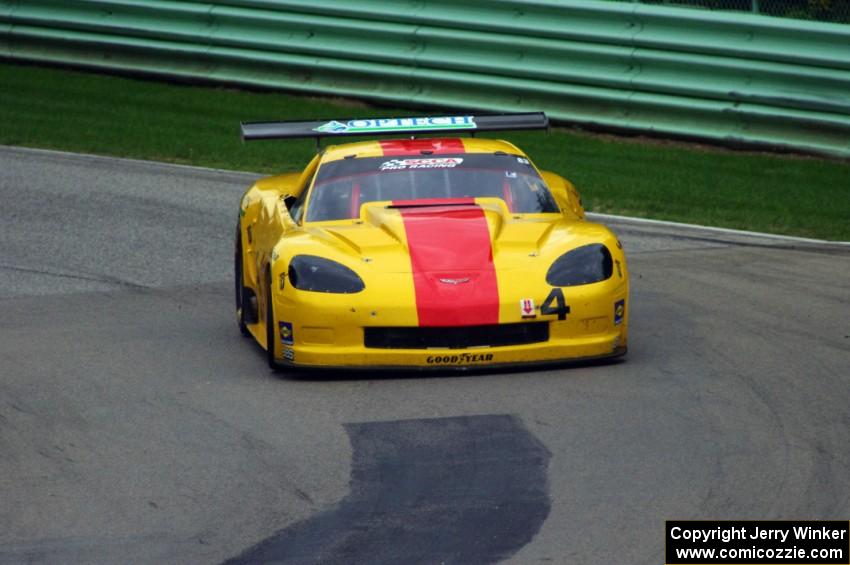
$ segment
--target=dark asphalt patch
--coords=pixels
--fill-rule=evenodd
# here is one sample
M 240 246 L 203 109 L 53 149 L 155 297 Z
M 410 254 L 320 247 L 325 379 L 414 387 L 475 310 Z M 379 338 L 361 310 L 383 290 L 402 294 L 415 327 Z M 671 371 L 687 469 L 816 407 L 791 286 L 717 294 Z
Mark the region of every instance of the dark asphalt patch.
M 515 553 L 533 538 L 550 512 L 547 473 L 550 452 L 512 415 L 491 415 L 346 424 L 353 449 L 350 494 L 332 509 L 283 530 L 226 563 L 231 565 L 251 563 L 324 564 L 415 564 L 419 563 L 472 564 L 494 563 Z

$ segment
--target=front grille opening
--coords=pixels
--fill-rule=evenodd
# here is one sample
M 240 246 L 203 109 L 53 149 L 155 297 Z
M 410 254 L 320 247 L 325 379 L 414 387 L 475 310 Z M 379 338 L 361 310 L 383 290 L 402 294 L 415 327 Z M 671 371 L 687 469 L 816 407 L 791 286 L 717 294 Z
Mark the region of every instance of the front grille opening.
M 365 327 L 364 345 L 368 348 L 391 349 L 418 349 L 437 348 L 458 349 L 478 347 L 493 347 L 545 342 L 549 340 L 549 322 L 536 322 L 532 323 L 503 324 L 453 327 Z

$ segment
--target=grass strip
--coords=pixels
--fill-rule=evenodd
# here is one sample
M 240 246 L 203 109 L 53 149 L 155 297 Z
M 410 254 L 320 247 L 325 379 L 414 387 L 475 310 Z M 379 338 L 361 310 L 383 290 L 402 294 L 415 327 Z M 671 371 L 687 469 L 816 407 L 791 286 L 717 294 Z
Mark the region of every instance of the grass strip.
M 255 142 L 244 145 L 239 139 L 239 121 L 422 114 L 418 111 L 371 107 L 349 101 L 161 82 L 2 62 L 0 66 L 0 144 L 45 148 L 267 173 L 300 170 L 316 151 L 313 140 Z M 808 157 L 741 152 L 629 138 L 618 138 L 558 129 L 548 132 L 506 132 L 500 136 L 511 140 L 529 154 L 540 168 L 556 171 L 571 179 L 581 191 L 587 210 L 593 211 L 834 240 L 850 240 L 850 162 Z

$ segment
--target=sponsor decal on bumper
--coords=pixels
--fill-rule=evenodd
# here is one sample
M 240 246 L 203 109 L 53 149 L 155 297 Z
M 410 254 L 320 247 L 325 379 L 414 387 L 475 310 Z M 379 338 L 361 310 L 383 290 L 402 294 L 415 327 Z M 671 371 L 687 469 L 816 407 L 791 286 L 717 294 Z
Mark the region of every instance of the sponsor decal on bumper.
M 618 301 L 614 305 L 614 324 L 619 325 L 623 320 L 625 312 L 625 300 L 623 299 Z
M 294 341 L 293 327 L 291 322 L 285 322 L 281 321 L 279 324 L 280 337 L 282 345 L 293 345 Z
M 427 356 L 426 361 L 429 365 L 438 364 L 459 364 L 461 365 L 479 363 L 489 363 L 494 361 L 494 354 L 490 353 L 476 354 L 462 353 L 460 354 L 432 355 Z
M 520 300 L 520 312 L 522 318 L 532 318 L 536 317 L 536 311 L 535 304 L 533 299 L 528 298 Z

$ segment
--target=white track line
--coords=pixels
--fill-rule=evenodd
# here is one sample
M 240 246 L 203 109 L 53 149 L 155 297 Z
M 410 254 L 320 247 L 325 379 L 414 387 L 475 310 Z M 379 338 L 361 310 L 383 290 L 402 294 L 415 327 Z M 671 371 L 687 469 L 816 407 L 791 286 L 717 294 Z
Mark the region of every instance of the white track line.
M 130 163 L 167 168 L 172 168 L 182 170 L 192 170 L 202 172 L 210 172 L 231 175 L 241 175 L 252 176 L 259 178 L 267 175 L 262 173 L 258 173 L 249 171 L 239 171 L 182 164 L 130 158 L 89 154 L 84 154 L 65 151 L 15 146 L 0 145 L 0 150 L 5 151 L 14 152 L 72 157 L 78 159 L 92 161 L 126 163 Z
M 640 224 L 652 226 L 662 226 L 694 230 L 708 231 L 715 233 L 723 233 L 733 235 L 754 237 L 794 242 L 846 246 L 850 246 L 850 241 L 832 241 L 766 233 L 708 226 L 642 218 L 622 216 L 601 213 L 587 212 L 586 216 L 592 220 L 611 221 Z

